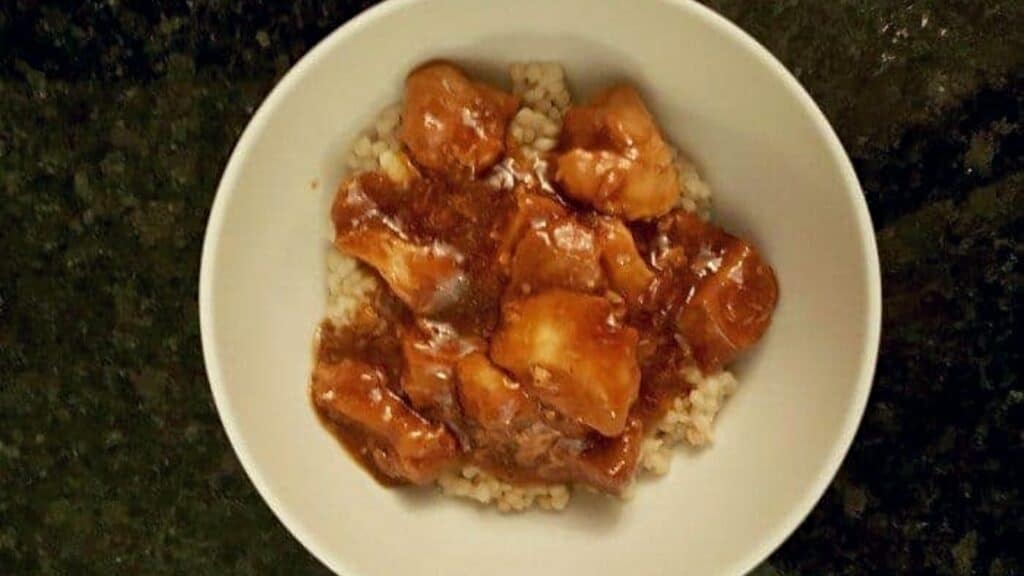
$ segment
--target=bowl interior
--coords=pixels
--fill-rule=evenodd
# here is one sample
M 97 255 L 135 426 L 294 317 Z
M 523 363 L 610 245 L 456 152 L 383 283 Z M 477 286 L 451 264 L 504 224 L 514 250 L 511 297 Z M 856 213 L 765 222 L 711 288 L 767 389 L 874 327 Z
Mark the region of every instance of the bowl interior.
M 878 267 L 871 227 L 855 177 L 831 129 L 803 91 L 767 53 L 731 25 L 697 5 L 662 1 L 529 0 L 505 3 L 443 0 L 389 2 L 358 18 L 313 50 L 280 84 L 257 113 L 235 151 L 218 192 L 204 252 L 200 297 L 203 343 L 213 392 L 226 430 L 253 482 L 281 520 L 311 551 L 335 571 L 352 576 L 395 574 L 678 574 L 735 574 L 750 569 L 786 537 L 820 496 L 845 453 L 864 408 L 873 369 L 880 317 Z M 626 78 L 638 85 L 670 139 L 693 158 L 714 190 L 715 219 L 756 242 L 776 269 L 781 287 L 781 302 L 767 338 L 735 368 L 741 385 L 717 421 L 715 446 L 699 453 L 679 450 L 668 477 L 640 483 L 630 503 L 577 495 L 566 513 L 505 515 L 423 490 L 385 490 L 374 483 L 318 424 L 307 396 L 313 332 L 325 309 L 325 259 L 330 237 L 328 203 L 340 177 L 342 149 L 382 106 L 399 99 L 404 74 L 419 61 L 449 57 L 490 78 L 500 78 L 503 65 L 515 60 L 554 59 L 565 64 L 576 98 L 609 81 Z

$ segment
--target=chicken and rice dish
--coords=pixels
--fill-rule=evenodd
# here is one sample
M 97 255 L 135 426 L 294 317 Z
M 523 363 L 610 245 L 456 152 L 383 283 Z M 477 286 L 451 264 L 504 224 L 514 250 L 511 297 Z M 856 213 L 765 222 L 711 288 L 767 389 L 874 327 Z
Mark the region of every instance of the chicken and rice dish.
M 311 394 L 313 406 L 324 423 L 364 468 L 384 484 L 437 484 L 443 492 L 510 510 L 565 507 L 575 487 L 624 496 L 640 471 L 665 473 L 673 444 L 705 445 L 711 438 L 711 422 L 737 382 L 725 367 L 766 333 L 778 299 L 776 275 L 754 245 L 710 223 L 710 191 L 691 164 L 666 139 L 637 89 L 627 84 L 610 85 L 580 104 L 573 102 L 561 67 L 547 62 L 512 65 L 510 90 L 476 81 L 451 62 L 429 62 L 408 74 L 403 102 L 382 112 L 373 126 L 356 141 L 347 159 L 349 171 L 337 189 L 330 212 L 334 233 L 329 269 L 329 311 L 318 331 Z

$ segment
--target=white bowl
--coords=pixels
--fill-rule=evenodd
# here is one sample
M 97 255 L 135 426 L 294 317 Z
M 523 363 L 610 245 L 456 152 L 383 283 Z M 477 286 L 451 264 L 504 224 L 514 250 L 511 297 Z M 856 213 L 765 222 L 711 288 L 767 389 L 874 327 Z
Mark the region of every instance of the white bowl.
M 524 0 L 498 3 L 475 0 L 397 1 L 373 8 L 336 31 L 303 58 L 269 95 L 243 134 L 224 173 L 211 214 L 204 247 L 200 285 L 202 341 L 211 388 L 227 434 L 253 483 L 286 527 L 322 562 L 345 576 L 414 574 L 471 575 L 740 574 L 756 566 L 793 531 L 825 490 L 853 439 L 870 390 L 880 330 L 880 279 L 872 225 L 852 167 L 830 125 L 797 81 L 761 46 L 729 22 L 695 3 L 663 0 Z M 715 219 L 759 245 L 778 273 L 782 298 L 767 338 L 736 367 L 741 386 L 717 421 L 715 446 L 696 454 L 680 450 L 667 477 L 641 483 L 628 504 L 594 497 L 576 498 L 566 512 L 507 515 L 425 491 L 385 489 L 375 483 L 318 423 L 308 398 L 313 332 L 325 310 L 325 255 L 330 235 L 327 207 L 340 175 L 342 149 L 382 106 L 399 99 L 404 75 L 419 62 L 436 57 L 451 58 L 478 70 L 499 70 L 514 60 L 551 59 L 563 62 L 577 96 L 616 78 L 636 82 L 670 138 L 693 157 L 715 191 Z

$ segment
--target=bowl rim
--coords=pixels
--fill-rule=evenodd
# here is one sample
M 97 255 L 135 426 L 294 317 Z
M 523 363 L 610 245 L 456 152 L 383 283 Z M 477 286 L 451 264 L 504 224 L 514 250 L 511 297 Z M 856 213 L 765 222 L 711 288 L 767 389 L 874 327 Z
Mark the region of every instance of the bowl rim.
M 739 44 L 741 48 L 773 72 L 810 115 L 815 128 L 824 136 L 830 154 L 839 166 L 847 199 L 852 201 L 862 249 L 865 256 L 867 309 L 865 343 L 856 380 L 856 390 L 846 415 L 846 422 L 827 462 L 822 467 L 811 486 L 768 534 L 739 561 L 733 563 L 744 574 L 754 569 L 786 541 L 804 521 L 828 488 L 849 451 L 864 415 L 873 383 L 880 343 L 882 319 L 882 291 L 880 266 L 874 227 L 863 191 L 848 155 L 827 118 L 802 85 L 769 50 L 737 25 L 710 8 L 691 0 L 652 0 L 685 12 Z M 250 119 L 234 147 L 218 185 L 208 218 L 201 256 L 198 297 L 201 342 L 205 367 L 217 412 L 234 452 L 251 482 L 278 520 L 320 562 L 335 573 L 354 574 L 341 559 L 311 534 L 269 487 L 250 452 L 247 442 L 227 406 L 227 392 L 222 383 L 219 354 L 213 332 L 213 283 L 219 242 L 229 199 L 236 191 L 243 159 L 268 122 L 279 102 L 294 89 L 309 68 L 345 37 L 393 13 L 430 0 L 388 0 L 361 12 L 328 34 L 298 60 L 274 86 Z

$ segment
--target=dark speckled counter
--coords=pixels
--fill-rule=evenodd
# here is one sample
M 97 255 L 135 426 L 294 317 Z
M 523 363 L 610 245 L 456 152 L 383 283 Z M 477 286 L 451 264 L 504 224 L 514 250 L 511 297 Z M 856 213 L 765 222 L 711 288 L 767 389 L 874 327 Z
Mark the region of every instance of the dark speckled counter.
M 247 481 L 222 432 L 205 379 L 199 343 L 196 289 L 202 233 L 219 174 L 246 120 L 280 75 L 317 41 L 368 3 L 174 1 L 87 0 L 66 2 L 0 1 L 0 574 L 322 574 L 326 572 L 277 522 Z M 797 75 L 824 109 L 854 160 L 877 228 L 884 280 L 884 331 L 876 384 L 862 429 L 841 472 L 811 516 L 757 574 L 1024 574 L 1024 387 L 1021 382 L 1024 277 L 1024 3 L 1017 0 L 764 0 L 716 0 L 709 3 L 758 38 Z

